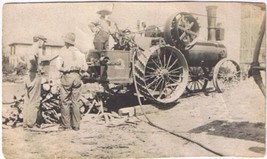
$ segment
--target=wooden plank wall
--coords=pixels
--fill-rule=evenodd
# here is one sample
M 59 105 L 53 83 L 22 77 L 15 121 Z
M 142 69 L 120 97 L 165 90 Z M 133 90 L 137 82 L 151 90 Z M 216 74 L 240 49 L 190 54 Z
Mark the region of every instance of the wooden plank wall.
M 240 56 L 240 63 L 244 70 L 252 62 L 254 49 L 255 49 L 256 42 L 258 38 L 259 34 L 260 27 L 263 20 L 264 12 L 260 7 L 252 4 L 244 3 L 241 7 L 241 33 Z M 261 51 L 259 59 L 260 63 L 263 65 L 265 64 L 266 52 L 266 33 L 261 47 Z

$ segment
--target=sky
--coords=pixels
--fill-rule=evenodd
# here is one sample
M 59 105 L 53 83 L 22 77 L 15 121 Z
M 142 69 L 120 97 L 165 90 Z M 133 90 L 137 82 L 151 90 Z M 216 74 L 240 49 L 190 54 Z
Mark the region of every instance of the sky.
M 148 3 L 142 2 L 138 3 L 128 2 L 108 2 L 104 3 L 90 2 L 84 2 L 82 3 L 31 3 L 9 4 L 5 4 L 3 8 L 3 48 L 5 52 L 9 50 L 8 44 L 15 42 L 20 42 L 24 41 L 31 42 L 32 37 L 37 34 L 42 34 L 48 38 L 48 42 L 58 44 L 62 44 L 62 36 L 69 32 L 73 32 L 76 33 L 77 41 L 80 45 L 82 49 L 92 48 L 92 43 L 93 35 L 87 26 L 92 21 L 98 18 L 99 16 L 96 12 L 101 9 L 110 8 L 113 4 L 113 11 L 109 18 L 118 24 L 119 28 L 123 29 L 127 28 L 131 29 L 136 28 L 137 20 L 145 21 L 147 25 L 151 25 L 164 26 L 164 25 L 169 17 L 180 12 L 188 12 L 197 14 L 198 20 L 201 27 L 200 29 L 199 40 L 207 40 L 207 27 L 206 6 L 218 6 L 217 13 L 217 22 L 221 22 L 223 27 L 225 28 L 225 38 L 224 43 L 228 49 L 228 52 L 239 52 L 240 46 L 240 3 L 219 3 L 191 2 L 173 2 L 165 3 L 153 2 Z M 233 54 L 237 59 L 239 55 Z

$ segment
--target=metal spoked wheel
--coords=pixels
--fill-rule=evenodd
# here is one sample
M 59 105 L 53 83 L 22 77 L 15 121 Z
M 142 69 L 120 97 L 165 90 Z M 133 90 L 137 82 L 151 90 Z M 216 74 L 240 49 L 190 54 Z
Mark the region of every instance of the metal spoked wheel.
M 181 50 L 186 50 L 191 48 L 194 44 L 198 35 L 199 29 L 199 24 L 195 18 L 190 14 L 188 13 L 183 12 L 176 14 L 170 18 L 165 26 L 165 29 L 164 34 L 165 32 L 164 38 L 166 42 L 167 43 Z
M 139 79 L 137 82 L 139 90 L 143 96 L 158 103 L 167 104 L 172 103 L 177 101 L 184 91 L 187 84 L 188 78 L 188 66 L 185 58 L 181 52 L 175 48 L 170 46 L 158 46 L 150 48 L 149 52 L 145 51 L 143 55 L 138 57 L 138 61 L 136 66 L 138 74 L 137 77 Z M 143 67 L 138 67 L 138 63 L 143 63 Z M 141 57 L 146 57 L 144 59 Z
M 194 93 L 205 90 L 206 86 L 207 88 L 208 81 L 208 77 L 207 79 L 208 74 L 205 68 L 199 67 L 189 67 L 189 80 L 187 85 L 186 90 L 191 93 Z
M 240 82 L 241 77 L 241 73 L 240 66 L 233 60 L 227 59 L 223 59 L 217 63 L 214 69 L 213 82 L 216 90 L 221 93 L 224 92 L 224 91 L 234 87 Z

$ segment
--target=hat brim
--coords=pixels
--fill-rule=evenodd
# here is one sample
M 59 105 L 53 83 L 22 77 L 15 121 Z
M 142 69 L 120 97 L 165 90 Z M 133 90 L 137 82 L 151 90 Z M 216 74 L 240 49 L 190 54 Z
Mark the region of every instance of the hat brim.
M 44 41 L 45 43 L 47 40 L 47 38 L 39 38 L 39 39 Z
M 74 42 L 70 40 L 64 36 L 62 38 L 64 42 L 74 45 L 75 45 L 75 42 Z
M 105 10 L 104 10 L 97 11 L 97 14 L 104 15 L 110 15 L 111 13 L 111 11 Z
M 33 37 L 33 41 L 36 41 L 41 40 L 46 42 L 47 41 L 47 37 L 46 39 L 43 35 L 37 35 Z

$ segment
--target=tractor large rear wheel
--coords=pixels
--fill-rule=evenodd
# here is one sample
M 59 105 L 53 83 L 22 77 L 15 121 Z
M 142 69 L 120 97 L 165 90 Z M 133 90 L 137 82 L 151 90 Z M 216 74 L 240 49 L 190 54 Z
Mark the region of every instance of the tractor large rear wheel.
M 137 85 L 138 90 L 145 98 L 157 103 L 162 104 L 168 104 L 175 103 L 178 99 L 183 93 L 186 87 L 188 80 L 188 66 L 185 58 L 183 54 L 177 49 L 171 46 L 160 45 L 158 46 L 154 46 L 149 49 L 142 52 L 138 52 L 137 57 L 135 61 L 135 77 Z

